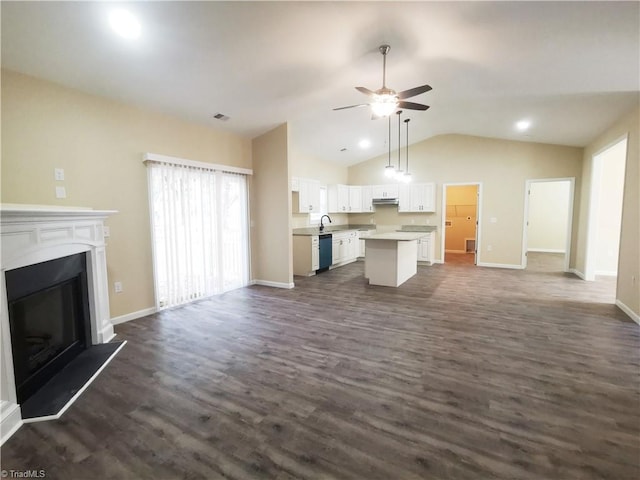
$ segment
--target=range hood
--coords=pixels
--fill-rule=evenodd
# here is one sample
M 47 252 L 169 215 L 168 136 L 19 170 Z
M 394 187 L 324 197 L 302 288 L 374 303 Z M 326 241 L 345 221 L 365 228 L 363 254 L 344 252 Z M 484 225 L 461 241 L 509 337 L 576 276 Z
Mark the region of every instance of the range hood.
M 373 198 L 372 200 L 372 204 L 375 205 L 398 205 L 399 202 L 397 198 Z

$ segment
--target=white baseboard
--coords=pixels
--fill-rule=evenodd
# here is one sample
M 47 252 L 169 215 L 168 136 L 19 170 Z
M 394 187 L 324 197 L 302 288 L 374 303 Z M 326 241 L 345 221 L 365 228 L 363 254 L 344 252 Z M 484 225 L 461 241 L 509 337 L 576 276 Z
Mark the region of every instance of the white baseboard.
M 563 249 L 554 249 L 534 248 L 528 248 L 527 252 L 542 253 L 559 253 L 564 254 L 567 252 Z
M 568 272 L 573 274 L 579 277 L 580 279 L 585 280 L 586 280 L 586 277 L 584 273 L 574 268 L 570 268 Z
M 117 325 L 123 323 L 149 315 L 157 313 L 157 307 L 151 307 L 146 309 L 145 309 L 112 318 L 110 322 L 114 325 Z
M 617 277 L 617 271 L 596 271 L 595 274 L 597 276 L 602 276 Z
M 619 300 L 617 298 L 615 301 L 615 305 L 617 306 L 634 321 L 640 325 L 640 315 L 632 310 L 632 309 Z
M 293 282 L 289 283 L 280 282 L 276 282 L 264 280 L 258 280 L 256 279 L 251 282 L 252 284 L 271 287 L 278 288 L 291 289 L 295 286 Z
M 2 401 L 0 409 L 1 420 L 0 421 L 0 445 L 4 444 L 22 425 L 23 423 L 21 416 L 21 410 L 18 404 L 7 401 Z
M 101 343 L 107 343 L 111 341 L 115 336 L 114 327 L 113 329 L 113 324 L 109 322 L 105 327 L 104 325 L 102 329 L 99 333 L 98 337 L 98 341 Z
M 478 262 L 477 266 L 494 268 L 513 269 L 520 269 L 520 270 L 524 269 L 524 265 L 514 264 L 502 264 L 494 263 Z

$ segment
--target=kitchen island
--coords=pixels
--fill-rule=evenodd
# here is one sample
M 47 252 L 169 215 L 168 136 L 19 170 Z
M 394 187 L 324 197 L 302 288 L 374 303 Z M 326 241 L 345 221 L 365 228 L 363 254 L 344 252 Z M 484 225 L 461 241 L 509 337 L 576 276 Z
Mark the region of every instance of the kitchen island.
M 366 243 L 365 266 L 365 278 L 369 278 L 369 284 L 394 287 L 398 287 L 417 273 L 417 241 L 428 234 L 424 232 L 390 232 L 375 234 L 363 239 Z

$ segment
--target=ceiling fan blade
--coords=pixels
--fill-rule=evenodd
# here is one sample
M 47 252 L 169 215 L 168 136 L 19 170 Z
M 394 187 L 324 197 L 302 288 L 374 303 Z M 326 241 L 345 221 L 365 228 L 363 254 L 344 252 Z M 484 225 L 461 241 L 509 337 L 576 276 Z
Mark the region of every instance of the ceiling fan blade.
M 399 99 L 403 99 L 410 98 L 429 91 L 432 90 L 432 87 L 428 85 L 424 85 L 422 86 L 416 87 L 398 93 L 397 95 Z
M 369 106 L 369 104 L 356 104 L 358 105 L 354 105 L 348 106 L 335 108 L 333 109 L 334 111 L 358 107 Z
M 426 105 L 412 102 L 399 101 L 397 108 L 405 109 L 418 110 L 422 110 L 422 111 L 426 110 L 431 107 Z
M 355 87 L 356 89 L 357 90 L 366 95 L 371 96 L 375 95 L 375 92 L 372 91 L 364 87 Z

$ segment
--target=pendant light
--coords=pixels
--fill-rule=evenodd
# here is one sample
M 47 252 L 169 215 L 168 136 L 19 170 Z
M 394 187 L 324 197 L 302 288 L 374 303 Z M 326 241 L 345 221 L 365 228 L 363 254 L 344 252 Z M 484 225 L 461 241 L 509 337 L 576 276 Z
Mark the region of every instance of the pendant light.
M 404 122 L 406 125 L 406 171 L 403 176 L 402 180 L 405 184 L 411 182 L 412 178 L 410 173 L 409 172 L 408 162 L 409 158 L 409 150 L 408 152 L 409 144 L 409 134 L 408 130 L 410 119 L 405 119 Z
M 386 177 L 391 178 L 395 177 L 396 173 L 395 167 L 391 165 L 391 118 L 389 115 L 388 120 L 388 164 L 385 168 L 384 172 Z
M 398 116 L 398 168 L 395 175 L 395 180 L 399 181 L 403 178 L 404 174 L 401 165 L 401 118 L 402 110 L 398 110 L 396 113 Z

